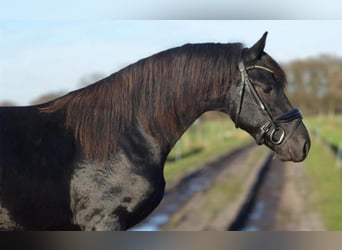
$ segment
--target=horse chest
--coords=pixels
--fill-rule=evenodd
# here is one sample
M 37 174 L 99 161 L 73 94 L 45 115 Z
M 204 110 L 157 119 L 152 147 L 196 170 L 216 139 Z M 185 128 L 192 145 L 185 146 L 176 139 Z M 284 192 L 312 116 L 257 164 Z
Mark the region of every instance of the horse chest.
M 76 170 L 71 182 L 71 206 L 74 216 L 74 223 L 79 225 L 86 230 L 122 230 L 132 226 L 139 222 L 152 212 L 154 208 L 158 205 L 163 196 L 165 183 L 161 171 L 157 169 L 148 169 L 152 167 L 140 166 L 134 166 L 124 161 L 119 161 L 112 164 L 108 170 L 100 170 L 95 166 L 91 164 L 83 164 Z

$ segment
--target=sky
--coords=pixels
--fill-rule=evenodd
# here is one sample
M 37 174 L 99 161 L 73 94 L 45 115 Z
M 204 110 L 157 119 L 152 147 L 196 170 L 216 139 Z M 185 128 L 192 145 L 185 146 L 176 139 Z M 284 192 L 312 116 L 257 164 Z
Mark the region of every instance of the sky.
M 188 43 L 215 42 L 225 43 L 230 42 L 241 42 L 248 47 L 252 46 L 262 35 L 265 31 L 269 31 L 265 51 L 282 64 L 296 59 L 317 56 L 321 54 L 328 54 L 342 57 L 342 20 L 196 20 L 96 20 L 80 19 L 60 20 L 26 19 L 16 18 L 11 20 L 0 19 L 0 100 L 10 100 L 19 105 L 28 105 L 31 101 L 44 94 L 52 92 L 68 92 L 80 87 L 81 80 L 94 74 L 108 75 L 138 60 L 163 50 Z
M 143 0 L 127 0 L 123 1 L 103 0 L 92 1 L 90 0 L 61 0 L 57 1 L 35 0 L 0 0 L 0 19 L 21 19 L 25 20 L 30 19 L 55 19 L 59 20 L 70 19 L 153 19 L 231 19 L 308 19 L 315 19 L 319 18 L 328 19 L 332 19 L 341 18 L 341 1 L 337 0 L 322 1 L 320 0 L 300 0 L 260 0 L 256 1 L 248 0 Z

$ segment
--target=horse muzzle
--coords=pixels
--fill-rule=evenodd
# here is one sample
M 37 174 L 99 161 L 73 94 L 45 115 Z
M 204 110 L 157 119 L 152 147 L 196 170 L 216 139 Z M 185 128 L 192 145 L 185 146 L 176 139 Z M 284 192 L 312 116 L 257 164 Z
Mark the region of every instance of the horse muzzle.
M 309 135 L 307 130 L 302 122 L 300 122 L 300 124 L 295 128 L 290 137 L 285 140 L 287 141 L 283 140 L 285 141 L 279 145 L 270 144 L 266 146 L 268 146 L 276 152 L 280 160 L 285 161 L 289 161 L 300 162 L 304 160 L 307 156 L 309 152 L 311 145 L 311 143 Z
M 255 137 L 256 143 L 259 145 L 264 144 L 267 139 L 271 144 L 275 145 L 279 145 L 283 143 L 287 140 L 292 136 L 294 132 L 301 123 L 302 117 L 301 113 L 299 109 L 295 108 L 290 111 L 280 115 L 274 118 L 271 118 L 270 121 L 261 126 L 259 133 Z M 287 133 L 283 125 L 290 123 L 296 119 L 296 125 Z

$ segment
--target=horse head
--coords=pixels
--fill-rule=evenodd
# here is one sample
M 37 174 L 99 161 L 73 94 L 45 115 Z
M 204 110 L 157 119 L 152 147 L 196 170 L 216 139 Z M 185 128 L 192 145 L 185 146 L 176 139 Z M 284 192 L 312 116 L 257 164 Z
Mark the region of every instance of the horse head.
M 293 161 L 298 162 L 305 159 L 310 149 L 310 138 L 307 130 L 302 121 L 302 116 L 300 111 L 292 106 L 284 92 L 284 88 L 286 81 L 285 75 L 278 64 L 264 51 L 266 41 L 267 31 L 259 41 L 250 48 L 244 48 L 238 65 L 239 73 L 237 84 L 233 86 L 228 97 L 229 99 L 227 110 L 236 126 L 241 128 L 253 136 L 258 145 L 264 144 L 276 152 L 280 159 L 284 161 Z

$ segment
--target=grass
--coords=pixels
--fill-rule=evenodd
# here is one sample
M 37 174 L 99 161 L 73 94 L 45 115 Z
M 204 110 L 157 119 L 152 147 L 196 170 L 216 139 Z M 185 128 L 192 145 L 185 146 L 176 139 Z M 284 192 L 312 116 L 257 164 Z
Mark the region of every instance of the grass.
M 174 160 L 168 160 L 165 166 L 164 174 L 167 182 L 174 182 L 186 173 L 193 171 L 199 168 L 206 162 L 235 148 L 251 140 L 249 135 L 243 131 L 235 129 L 233 123 L 227 119 L 217 119 L 215 120 L 207 120 L 193 124 L 186 132 L 178 142 L 170 153 L 168 159 L 176 159 Z M 193 154 L 190 152 L 195 152 L 199 152 Z
M 312 144 L 310 152 L 304 163 L 309 180 L 315 206 L 320 213 L 325 225 L 328 230 L 342 230 L 342 215 L 341 211 L 342 203 L 342 163 L 336 157 L 335 153 L 331 150 L 330 150 L 322 139 L 312 134 Z M 332 144 L 339 145 L 342 140 L 342 133 L 340 130 L 342 123 L 342 117 L 326 117 L 310 118 L 307 123 L 311 130 L 318 130 L 321 135 Z
M 323 116 L 313 117 L 307 118 L 305 119 L 310 127 L 314 129 L 330 143 L 338 147 L 341 145 L 342 141 L 342 115 L 338 115 L 340 116 Z

